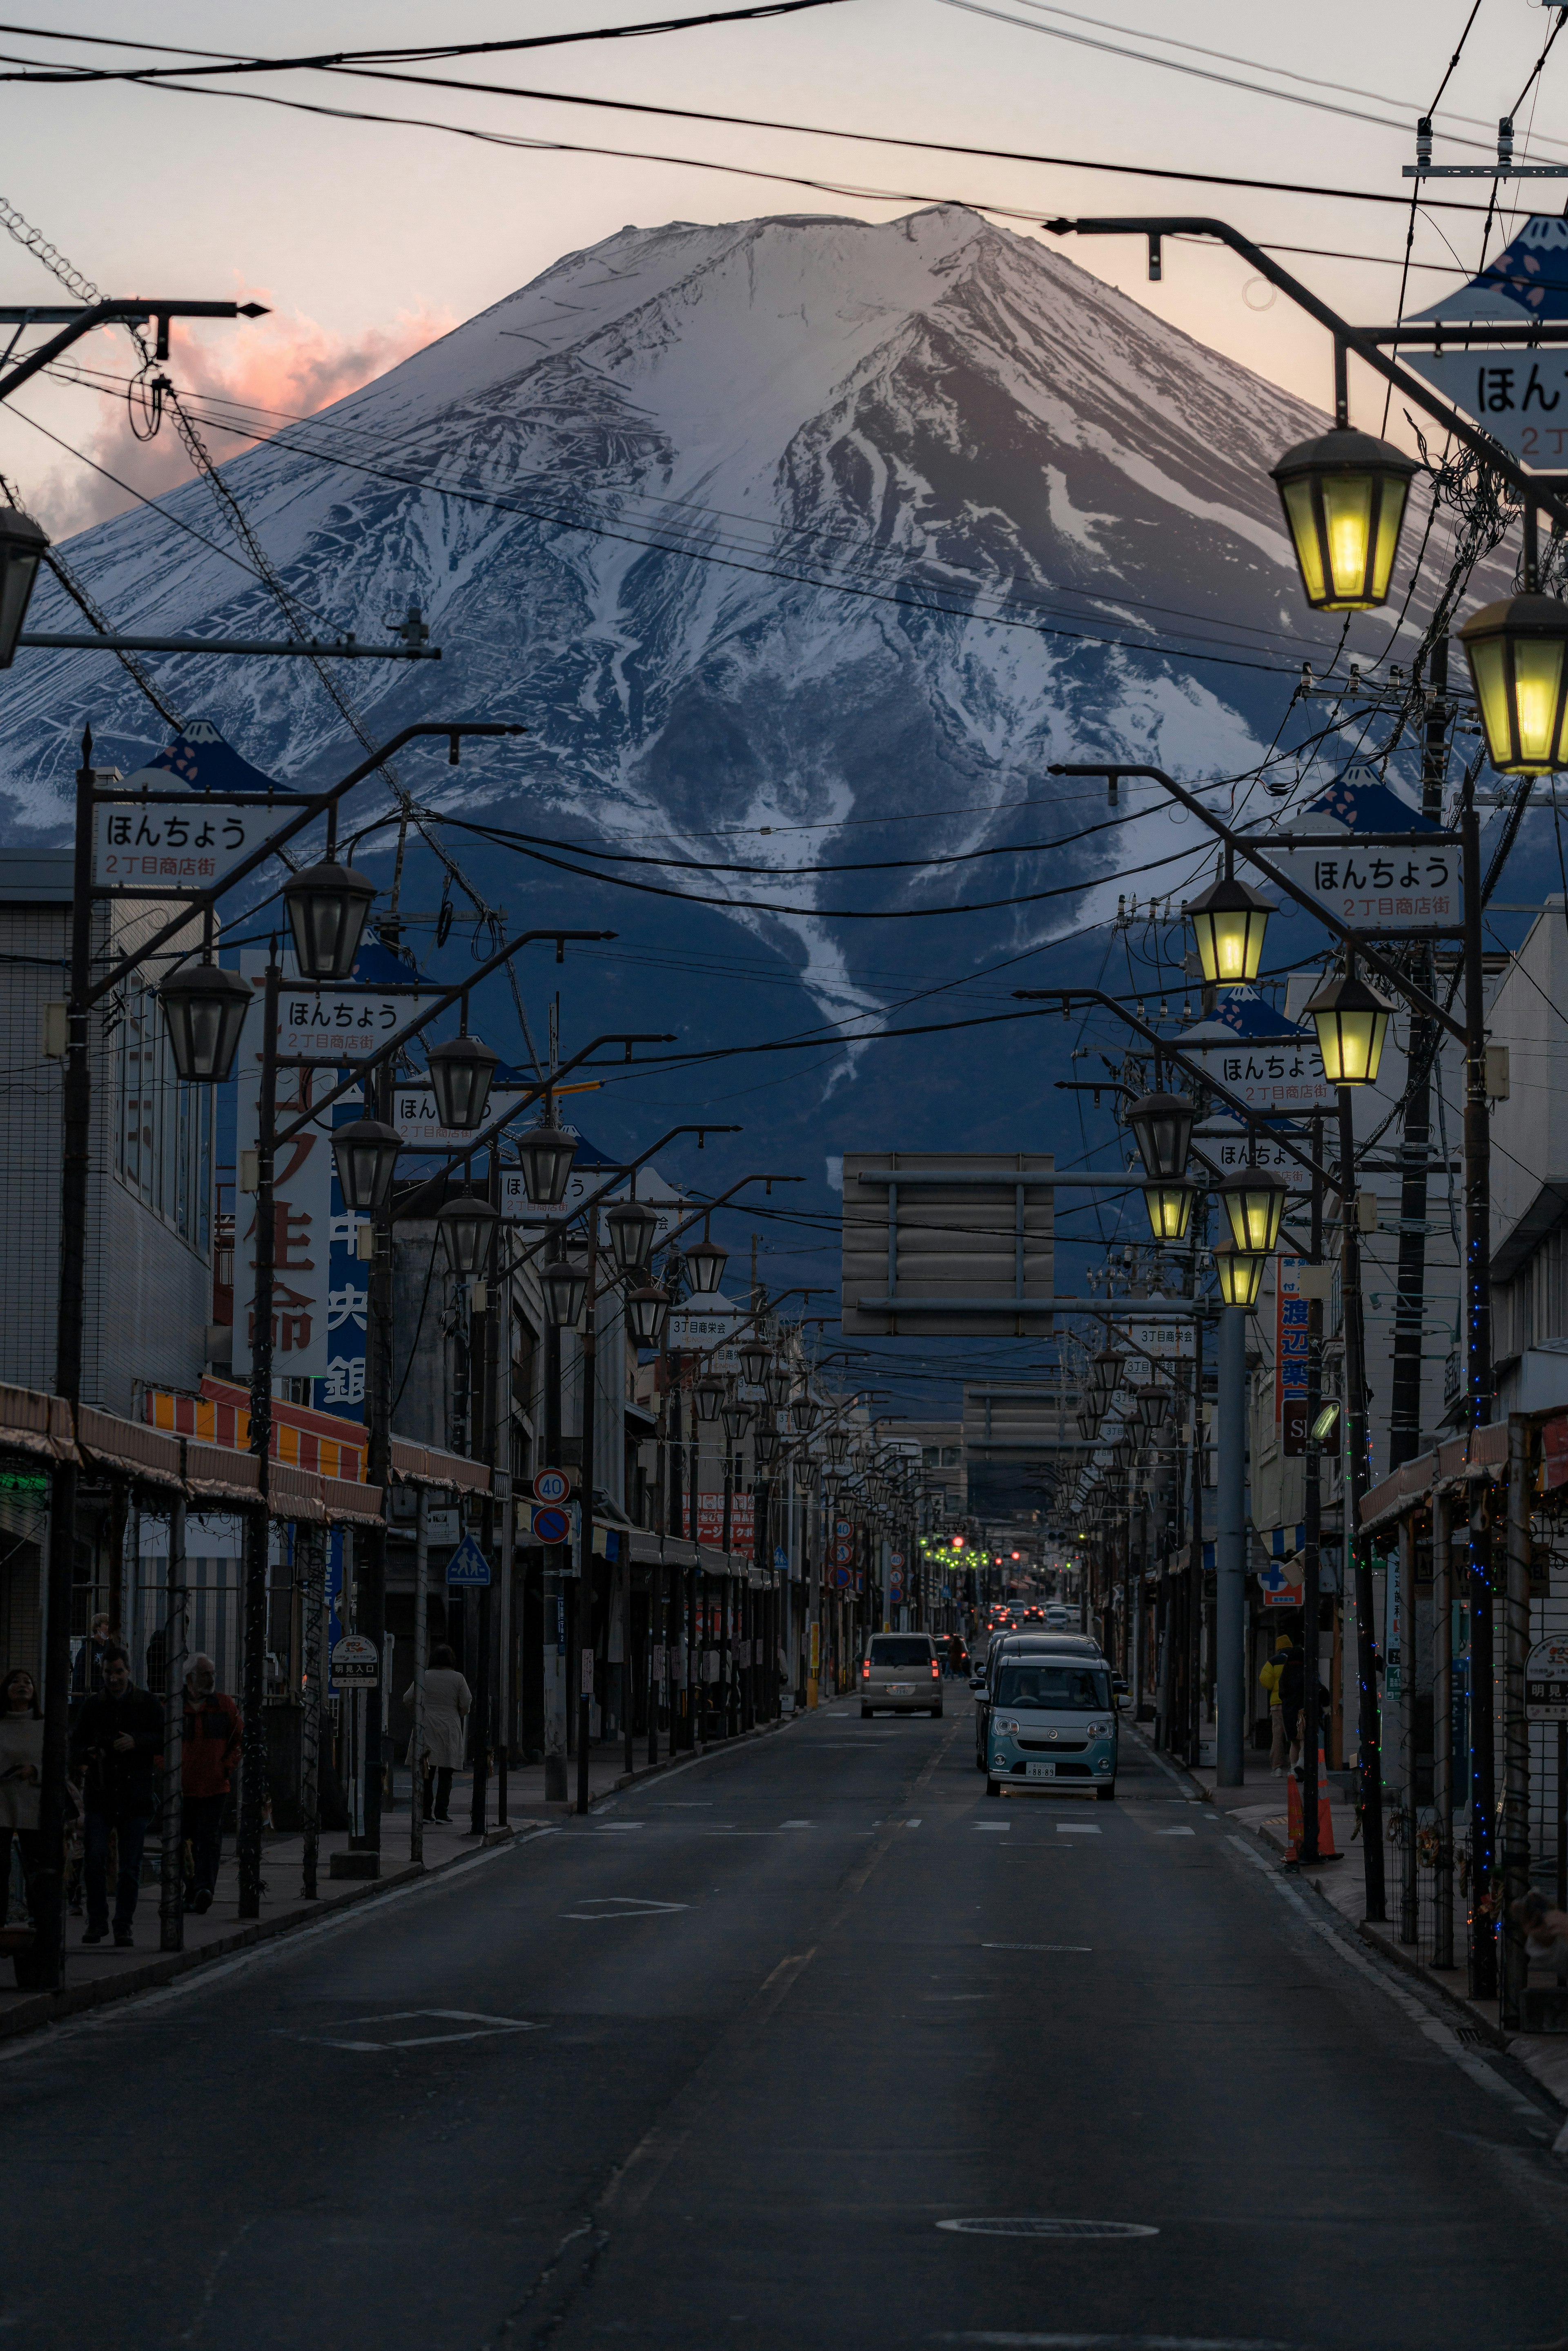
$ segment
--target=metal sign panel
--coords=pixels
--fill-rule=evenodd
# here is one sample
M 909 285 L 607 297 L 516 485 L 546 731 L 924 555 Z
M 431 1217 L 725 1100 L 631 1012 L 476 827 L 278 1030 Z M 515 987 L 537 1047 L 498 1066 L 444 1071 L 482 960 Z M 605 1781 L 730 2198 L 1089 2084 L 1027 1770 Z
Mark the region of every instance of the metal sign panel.
M 1376 774 L 1352 766 L 1295 820 L 1309 846 L 1289 847 L 1290 834 L 1264 842 L 1271 864 L 1342 923 L 1371 936 L 1455 929 L 1462 920 L 1459 851 L 1437 823 L 1400 799 Z M 1431 835 L 1431 841 L 1382 839 L 1383 835 Z
M 878 1152 L 844 1155 L 841 1324 L 844 1335 L 1021 1335 L 1051 1329 L 1053 1288 L 1054 1158 L 1051 1153 L 922 1154 Z
M 332 1646 L 329 1661 L 332 1679 L 340 1687 L 365 1687 L 376 1686 L 380 1678 L 378 1653 L 374 1643 L 366 1635 L 349 1633 Z
M 1337 1109 L 1337 1092 L 1325 1077 L 1313 1028 L 1289 1021 L 1251 987 L 1233 987 L 1215 1011 L 1176 1040 L 1183 1054 L 1197 1061 L 1213 1081 L 1252 1112 L 1285 1113 Z M 1281 1044 L 1272 1040 L 1288 1034 L 1301 1040 Z
M 1550 1637 L 1532 1645 L 1527 1658 L 1525 1677 L 1527 1719 L 1531 1721 L 1568 1721 L 1568 1641 L 1561 1637 Z
M 445 1581 L 449 1588 L 489 1587 L 492 1579 L 490 1562 L 474 1536 L 468 1534 L 453 1552 L 447 1563 Z
M 1504 347 L 1437 352 L 1408 350 L 1400 352 L 1400 361 L 1481 427 L 1523 467 L 1560 474 L 1568 463 L 1568 350 Z
M 473 1140 L 471 1133 L 447 1128 L 439 1123 L 433 1092 L 422 1082 L 401 1083 L 394 1092 L 392 1120 L 407 1146 L 426 1151 L 458 1152 Z M 531 1089 L 493 1089 L 487 1099 L 484 1121 L 486 1126 L 520 1108 L 529 1100 Z M 405 1021 L 418 1017 L 417 1011 L 406 1010 L 402 1017 Z
M 344 1065 L 371 1059 L 385 1046 L 390 1038 L 439 1002 L 441 992 L 369 987 L 354 985 L 306 987 L 287 979 L 279 991 L 278 1054 L 316 1059 L 326 1064 Z

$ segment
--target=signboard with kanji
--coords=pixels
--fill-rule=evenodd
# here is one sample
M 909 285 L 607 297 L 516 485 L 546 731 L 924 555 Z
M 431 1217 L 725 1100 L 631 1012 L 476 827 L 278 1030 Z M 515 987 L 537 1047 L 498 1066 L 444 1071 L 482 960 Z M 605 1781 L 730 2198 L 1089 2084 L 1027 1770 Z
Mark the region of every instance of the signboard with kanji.
M 1215 1012 L 1177 1038 L 1183 1054 L 1197 1061 L 1210 1080 L 1251 1112 L 1284 1113 L 1336 1109 L 1336 1090 L 1326 1079 L 1313 1029 L 1291 1023 L 1255 989 L 1231 988 Z
M 333 1165 L 329 1139 L 333 1111 L 329 1109 L 277 1153 L 274 1179 L 274 1253 L 273 1347 L 276 1375 L 328 1379 L 332 1333 L 346 1322 L 353 1324 L 361 1360 L 368 1305 L 364 1266 L 335 1286 L 332 1263 Z M 236 1375 L 251 1371 L 254 1328 L 256 1195 L 236 1194 L 233 1365 Z M 261 1023 L 248 1023 L 236 1064 L 236 1147 L 241 1165 L 256 1148 L 259 1127 Z M 277 1072 L 277 1126 L 286 1127 L 331 1087 L 331 1079 L 309 1070 L 287 1069 Z M 265 951 L 244 951 L 240 969 L 260 994 L 266 966 Z M 343 1394 L 330 1399 L 335 1409 L 350 1400 Z
M 382 1050 L 392 1036 L 413 1022 L 439 1000 L 436 991 L 400 990 L 394 987 L 367 987 L 351 983 L 308 987 L 286 979 L 280 994 L 277 1050 L 281 1056 L 305 1056 L 340 1065 L 368 1060 Z
M 1308 1301 L 1301 1296 L 1297 1277 L 1303 1259 L 1281 1254 L 1276 1259 L 1275 1404 L 1277 1426 L 1281 1432 L 1283 1454 L 1292 1457 L 1305 1453 L 1306 1431 Z
M 1568 1721 L 1568 1640 L 1556 1635 L 1534 1644 L 1527 1656 L 1525 1678 L 1526 1713 L 1530 1721 Z
M 1441 839 L 1441 827 L 1400 798 L 1374 773 L 1353 769 L 1335 780 L 1327 792 L 1293 820 L 1293 831 L 1314 836 L 1312 845 L 1293 850 L 1261 841 L 1276 869 L 1321 903 L 1327 912 L 1360 932 L 1375 935 L 1456 928 L 1461 918 L 1458 849 Z M 1433 835 L 1431 842 L 1385 842 L 1379 834 Z
M 460 1151 L 472 1135 L 443 1126 L 438 1120 L 434 1094 L 428 1087 L 418 1082 L 399 1084 L 393 1095 L 392 1120 L 407 1146 L 432 1151 Z M 493 1086 L 486 1103 L 484 1123 L 487 1125 L 517 1111 L 529 1100 L 530 1088 Z M 410 1012 L 405 1019 L 418 1016 Z

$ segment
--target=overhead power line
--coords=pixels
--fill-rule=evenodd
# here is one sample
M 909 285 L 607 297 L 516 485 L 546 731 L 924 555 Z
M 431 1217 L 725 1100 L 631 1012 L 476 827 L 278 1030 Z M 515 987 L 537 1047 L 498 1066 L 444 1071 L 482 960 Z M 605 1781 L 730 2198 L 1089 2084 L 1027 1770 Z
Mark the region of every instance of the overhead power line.
M 378 73 L 373 76 L 436 89 L 450 88 L 475 95 L 502 96 L 790 133 L 930 152 L 1195 184 L 1404 207 L 1408 200 L 1402 194 L 1147 164 L 901 137 L 896 134 L 841 130 L 718 111 L 656 106 L 576 93 L 452 81 L 434 76 Z M 873 188 L 693 157 L 628 151 L 493 131 L 427 118 L 343 107 L 251 90 L 232 90 L 137 78 L 134 86 L 167 93 L 259 103 L 333 120 L 385 127 L 414 127 L 478 143 L 531 151 L 578 153 L 710 171 L 867 201 L 931 204 L 963 204 L 967 209 L 1036 223 L 1040 209 L 899 189 Z M 1488 207 L 1463 199 L 1426 198 L 1424 210 L 1484 214 Z M 342 68 L 350 79 L 369 77 L 370 69 Z
M 428 60 L 652 37 L 724 24 L 774 18 L 826 6 L 849 5 L 849 0 L 761 0 L 761 4 L 726 11 L 561 33 L 478 42 L 324 52 L 277 58 L 229 52 L 175 50 L 172 45 L 156 45 L 21 25 L 0 25 L 0 33 L 26 37 L 57 39 L 201 57 L 206 62 L 126 68 L 29 66 L 26 70 L 0 75 L 0 80 L 42 82 L 152 82 L 168 77 L 220 76 L 339 68 L 363 61 Z

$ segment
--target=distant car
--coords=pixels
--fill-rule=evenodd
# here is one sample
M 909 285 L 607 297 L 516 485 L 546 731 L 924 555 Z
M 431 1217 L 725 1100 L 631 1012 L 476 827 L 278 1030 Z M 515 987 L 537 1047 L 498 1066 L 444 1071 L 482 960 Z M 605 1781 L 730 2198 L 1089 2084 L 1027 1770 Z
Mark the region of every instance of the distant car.
M 862 1720 L 876 1711 L 890 1711 L 897 1714 L 925 1712 L 939 1719 L 943 1713 L 941 1666 L 934 1638 L 925 1634 L 873 1635 L 868 1641 L 860 1676 Z
M 1065 1603 L 1047 1603 L 1044 1613 L 1048 1627 L 1065 1629 L 1072 1625 L 1076 1620 L 1077 1612 Z

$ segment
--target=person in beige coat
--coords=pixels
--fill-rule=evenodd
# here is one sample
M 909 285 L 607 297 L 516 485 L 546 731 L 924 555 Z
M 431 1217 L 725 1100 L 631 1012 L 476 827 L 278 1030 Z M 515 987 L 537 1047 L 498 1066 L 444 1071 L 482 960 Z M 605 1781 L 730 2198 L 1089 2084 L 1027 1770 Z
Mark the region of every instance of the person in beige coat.
M 424 1819 L 448 1823 L 453 1773 L 462 1769 L 465 1761 L 466 1719 L 472 1707 L 472 1694 L 464 1676 L 456 1668 L 452 1647 L 440 1644 L 433 1649 L 424 1682 L 423 1739 L 424 1750 L 422 1765 L 410 1753 L 411 1767 L 423 1773 Z M 414 1691 L 412 1684 L 402 1698 L 405 1707 L 413 1708 Z

